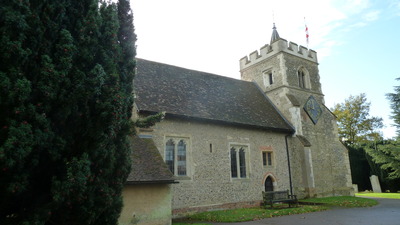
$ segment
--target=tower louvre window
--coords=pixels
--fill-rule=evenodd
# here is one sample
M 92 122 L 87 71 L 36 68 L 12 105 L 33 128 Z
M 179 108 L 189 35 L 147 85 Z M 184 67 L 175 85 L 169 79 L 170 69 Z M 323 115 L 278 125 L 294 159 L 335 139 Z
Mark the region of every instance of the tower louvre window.
M 306 88 L 305 81 L 305 76 L 304 71 L 300 70 L 298 72 L 298 77 L 299 87 L 302 88 Z
M 311 89 L 311 85 L 310 76 L 309 72 L 303 67 L 301 67 L 297 72 L 298 86 L 303 89 Z

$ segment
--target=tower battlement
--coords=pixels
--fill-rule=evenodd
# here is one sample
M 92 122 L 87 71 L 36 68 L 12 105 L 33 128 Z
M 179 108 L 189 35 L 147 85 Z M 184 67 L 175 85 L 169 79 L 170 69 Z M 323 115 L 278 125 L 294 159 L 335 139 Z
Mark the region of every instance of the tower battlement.
M 318 63 L 316 50 L 308 49 L 305 47 L 292 42 L 289 42 L 284 39 L 280 38 L 269 45 L 267 44 L 262 47 L 258 50 L 253 51 L 249 56 L 246 56 L 240 59 L 240 70 L 242 70 L 261 61 L 270 57 L 280 52 L 285 52 L 305 59 L 313 62 Z

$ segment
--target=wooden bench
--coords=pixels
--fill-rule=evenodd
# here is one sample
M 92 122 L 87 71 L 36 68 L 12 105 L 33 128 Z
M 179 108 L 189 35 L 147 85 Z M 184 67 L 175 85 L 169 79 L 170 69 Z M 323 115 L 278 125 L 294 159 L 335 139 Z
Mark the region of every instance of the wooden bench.
M 297 196 L 295 195 L 290 195 L 288 190 L 284 191 L 276 191 L 262 192 L 263 196 L 263 198 L 264 206 L 267 207 L 267 205 L 270 205 L 272 209 L 273 205 L 273 203 L 280 202 L 284 203 L 288 203 L 290 208 L 293 205 L 297 206 L 298 204 Z

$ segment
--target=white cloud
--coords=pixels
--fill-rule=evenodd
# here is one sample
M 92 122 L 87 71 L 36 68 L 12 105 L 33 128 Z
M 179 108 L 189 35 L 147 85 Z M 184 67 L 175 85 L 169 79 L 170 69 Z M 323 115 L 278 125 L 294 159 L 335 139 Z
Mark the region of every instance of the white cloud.
M 363 19 L 369 22 L 374 21 L 378 19 L 381 12 L 378 10 L 373 11 L 369 12 L 363 16 Z
M 389 3 L 391 9 L 395 11 L 396 16 L 400 16 L 400 0 L 390 0 Z
M 347 27 L 346 28 L 345 30 L 346 32 L 354 30 L 355 28 L 359 28 L 364 27 L 368 25 L 366 22 L 360 21 L 361 22 L 357 22 L 352 24 Z
M 235 68 L 229 72 L 223 72 L 224 68 L 232 68 L 232 66 L 219 64 L 224 62 L 229 63 L 236 62 L 244 56 L 268 43 L 272 30 L 272 23 L 275 22 L 281 37 L 301 45 L 306 45 L 304 22 L 306 22 L 309 29 L 310 41 L 309 47 L 318 51 L 320 59 L 331 54 L 331 50 L 345 41 L 345 35 L 351 28 L 365 26 L 369 22 L 379 19 L 380 10 L 367 11 L 371 5 L 370 0 L 309 0 L 299 1 L 283 0 L 279 1 L 251 0 L 244 1 L 240 0 L 168 0 L 131 0 L 134 12 L 136 32 L 138 36 L 138 57 L 179 65 L 221 74 L 237 74 L 239 69 Z M 217 61 L 205 69 L 199 68 L 205 64 Z M 400 5 L 399 1 L 393 1 L 395 5 Z
M 371 4 L 369 0 L 345 0 L 341 1 L 337 1 L 343 8 L 344 12 L 345 10 L 347 14 L 358 14 L 362 12 L 366 9 L 370 7 Z

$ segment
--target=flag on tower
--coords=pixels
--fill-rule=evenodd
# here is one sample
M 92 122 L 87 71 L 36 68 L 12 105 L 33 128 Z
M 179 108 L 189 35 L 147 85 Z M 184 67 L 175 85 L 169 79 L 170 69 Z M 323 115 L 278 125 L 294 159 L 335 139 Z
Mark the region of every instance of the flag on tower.
M 305 22 L 305 18 L 304 16 L 305 29 L 306 35 L 306 39 L 307 47 L 308 49 L 309 39 L 309 35 L 308 28 Z

